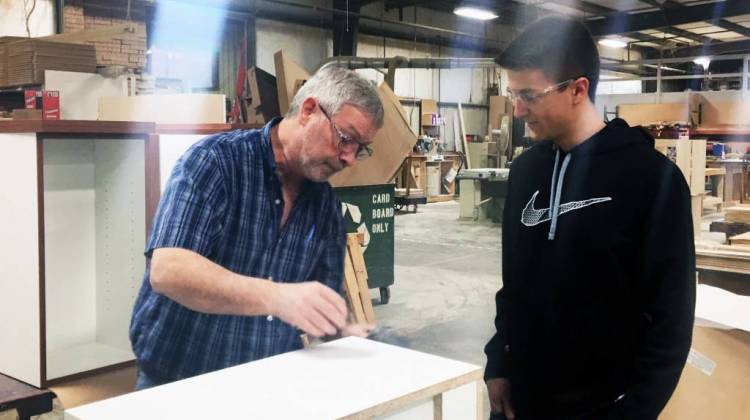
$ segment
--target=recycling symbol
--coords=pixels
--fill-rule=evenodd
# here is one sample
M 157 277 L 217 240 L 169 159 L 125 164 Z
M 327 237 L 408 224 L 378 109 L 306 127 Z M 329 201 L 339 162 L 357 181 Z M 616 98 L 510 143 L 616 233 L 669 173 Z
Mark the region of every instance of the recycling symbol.
M 370 233 L 365 222 L 362 219 L 362 215 L 359 206 L 353 204 L 341 202 L 342 210 L 342 214 L 345 220 L 350 222 L 357 227 L 355 232 L 363 234 L 364 238 L 364 241 L 362 245 L 362 253 L 366 252 L 368 246 L 371 238 Z

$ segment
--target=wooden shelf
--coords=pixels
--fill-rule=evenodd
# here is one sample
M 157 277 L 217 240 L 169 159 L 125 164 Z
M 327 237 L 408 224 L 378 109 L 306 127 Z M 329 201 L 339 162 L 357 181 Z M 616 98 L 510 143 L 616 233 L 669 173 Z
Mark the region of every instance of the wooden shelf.
M 738 126 L 732 125 L 730 126 L 701 126 L 694 130 L 691 130 L 691 136 L 704 136 L 709 137 L 708 140 L 735 141 L 743 141 L 750 142 L 750 126 Z
M 105 135 L 112 134 L 143 134 L 154 133 L 156 129 L 156 124 L 149 122 L 96 121 L 72 120 L 16 120 L 12 121 L 0 121 L 0 133 L 52 133 L 93 134 Z
M 133 361 L 135 358 L 132 351 L 114 347 L 95 342 L 91 342 L 61 349 L 48 351 L 47 356 L 47 379 L 52 380 L 85 372 L 91 371 L 105 367 Z

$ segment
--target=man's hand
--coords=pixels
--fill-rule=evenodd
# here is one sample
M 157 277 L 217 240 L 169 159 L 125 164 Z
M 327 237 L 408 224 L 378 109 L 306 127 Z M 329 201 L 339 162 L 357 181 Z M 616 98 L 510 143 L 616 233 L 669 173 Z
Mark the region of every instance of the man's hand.
M 495 378 L 486 381 L 491 408 L 491 412 L 496 413 L 503 413 L 507 419 L 512 420 L 516 417 L 515 416 L 511 401 L 511 384 L 508 379 L 502 378 Z
M 341 329 L 341 336 L 344 337 L 354 336 L 355 337 L 367 338 L 370 333 L 376 328 L 376 324 L 362 324 L 352 323 L 347 325 Z
M 310 335 L 316 337 L 321 337 L 327 335 L 334 335 L 346 325 L 347 313 L 346 303 L 342 297 L 330 288 L 318 282 L 306 282 L 302 283 L 275 283 L 276 289 L 270 304 L 270 313 Z

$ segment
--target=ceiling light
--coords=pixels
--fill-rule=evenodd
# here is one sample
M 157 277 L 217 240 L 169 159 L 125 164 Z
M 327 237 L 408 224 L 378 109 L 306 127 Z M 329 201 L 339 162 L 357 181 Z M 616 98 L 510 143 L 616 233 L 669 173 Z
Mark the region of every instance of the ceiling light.
M 703 56 L 697 58 L 693 60 L 694 63 L 699 65 L 703 67 L 704 71 L 707 70 L 711 62 L 711 59 L 707 57 Z
M 497 18 L 499 16 L 494 13 L 488 10 L 474 7 L 459 7 L 454 10 L 454 14 L 464 17 L 480 20 L 489 20 Z
M 624 48 L 628 45 L 627 44 L 626 42 L 619 39 L 611 38 L 606 38 L 599 40 L 598 43 L 603 46 L 614 48 Z

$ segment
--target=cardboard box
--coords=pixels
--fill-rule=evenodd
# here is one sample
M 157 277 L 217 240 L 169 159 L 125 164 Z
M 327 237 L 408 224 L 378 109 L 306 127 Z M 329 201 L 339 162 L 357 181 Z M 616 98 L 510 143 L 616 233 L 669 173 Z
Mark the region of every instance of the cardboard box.
M 436 126 L 440 125 L 440 121 L 441 119 L 439 114 L 435 113 L 423 113 L 422 116 L 421 121 L 421 125 L 424 126 Z
M 750 330 L 750 297 L 737 295 L 718 288 L 699 284 L 696 308 L 696 325 L 694 329 L 691 351 L 676 390 L 659 419 L 662 420 L 712 419 L 731 420 L 744 420 L 750 418 Z
M 42 110 L 34 109 L 16 109 L 12 111 L 12 116 L 13 120 L 42 120 L 43 118 Z
M 43 120 L 60 120 L 60 99 L 58 91 L 42 91 L 42 104 Z
M 27 89 L 24 91 L 25 103 L 25 108 L 28 110 L 41 110 L 42 119 L 47 120 L 60 120 L 60 96 L 58 91 L 48 90 L 43 90 Z M 24 119 L 36 119 L 34 118 L 21 118 Z
M 716 328 L 696 326 L 693 334 L 693 343 L 688 361 L 676 390 L 659 420 L 707 419 L 742 420 L 750 418 L 750 332 L 739 330 L 721 330 Z
M 493 129 L 501 129 L 502 119 L 505 116 L 510 116 L 512 121 L 513 107 L 513 103 L 504 96 L 489 96 L 489 111 L 488 122 L 490 127 L 490 131 Z
M 430 99 L 422 99 L 421 102 L 421 112 L 423 115 L 426 114 L 438 114 L 439 112 L 437 101 Z

